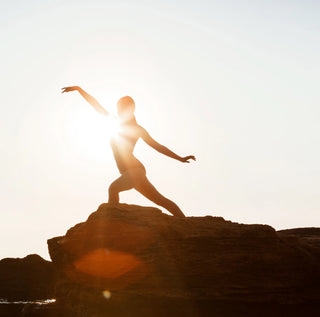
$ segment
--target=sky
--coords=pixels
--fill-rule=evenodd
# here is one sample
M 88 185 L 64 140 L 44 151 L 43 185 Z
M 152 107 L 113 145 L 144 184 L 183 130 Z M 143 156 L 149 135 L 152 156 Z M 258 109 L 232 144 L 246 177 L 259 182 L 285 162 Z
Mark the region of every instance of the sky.
M 320 227 L 320 106 L 319 86 L 320 24 L 320 2 L 308 0 L 247 1 L 243 0 L 208 1 L 98 0 L 85 1 L 59 0 L 1 0 L 0 5 L 1 72 L 0 143 L 0 202 L 0 257 L 23 257 L 34 252 L 49 260 L 46 239 L 65 234 L 70 227 L 85 220 L 102 203 L 106 202 L 108 185 L 119 176 L 109 145 L 109 137 L 105 122 L 76 92 L 60 94 L 62 86 L 78 85 L 92 95 L 108 110 L 115 113 L 117 100 L 124 95 L 131 95 L 136 103 L 137 122 L 147 129 L 152 137 L 181 156 L 194 154 L 198 161 L 185 164 L 161 155 L 140 140 L 134 154 L 146 166 L 148 178 L 162 194 L 176 202 L 187 216 L 220 216 L 233 222 L 268 224 L 277 229 L 300 227 Z M 156 206 L 132 189 L 119 195 L 122 203 Z

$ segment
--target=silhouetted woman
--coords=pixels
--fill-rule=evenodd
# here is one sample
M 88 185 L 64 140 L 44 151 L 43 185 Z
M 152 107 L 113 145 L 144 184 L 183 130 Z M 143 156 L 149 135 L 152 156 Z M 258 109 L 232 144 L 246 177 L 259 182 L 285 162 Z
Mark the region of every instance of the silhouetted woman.
M 175 203 L 161 195 L 153 185 L 149 181 L 146 176 L 146 171 L 144 166 L 133 154 L 134 147 L 140 137 L 150 146 L 159 152 L 172 158 L 188 164 L 190 159 L 196 160 L 194 156 L 181 157 L 176 154 L 164 146 L 155 141 L 143 127 L 138 124 L 134 115 L 135 107 L 134 101 L 130 96 L 125 96 L 120 99 L 117 104 L 118 115 L 119 115 L 120 130 L 117 136 L 112 138 L 110 142 L 115 160 L 121 175 L 121 176 L 112 183 L 109 188 L 109 203 L 115 205 L 119 203 L 119 193 L 133 188 L 150 200 L 156 204 L 163 207 L 175 216 L 182 217 L 186 217 Z M 105 116 L 109 116 L 109 114 L 99 103 L 96 99 L 91 96 L 78 86 L 62 87 L 62 92 L 78 91 L 84 99 L 90 103 L 94 107 L 96 111 Z

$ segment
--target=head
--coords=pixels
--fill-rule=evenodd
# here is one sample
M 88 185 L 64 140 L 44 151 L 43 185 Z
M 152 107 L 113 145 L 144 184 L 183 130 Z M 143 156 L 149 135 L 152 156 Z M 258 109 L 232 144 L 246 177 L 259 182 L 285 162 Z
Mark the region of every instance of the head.
M 134 118 L 135 104 L 134 100 L 129 96 L 125 96 L 125 97 L 120 98 L 118 102 L 117 103 L 118 114 L 121 120 L 122 120 L 126 121 L 131 119 Z

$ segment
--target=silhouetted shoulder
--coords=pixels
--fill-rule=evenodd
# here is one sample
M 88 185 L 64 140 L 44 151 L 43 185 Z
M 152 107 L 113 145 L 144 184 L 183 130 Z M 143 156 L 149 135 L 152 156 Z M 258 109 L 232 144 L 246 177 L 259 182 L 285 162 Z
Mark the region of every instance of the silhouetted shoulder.
M 141 137 L 145 142 L 149 144 L 151 142 L 155 142 L 150 135 L 146 129 L 139 125 L 138 124 L 138 129 L 139 137 Z
M 146 129 L 141 126 L 142 125 L 137 125 L 137 131 L 139 135 L 142 139 L 148 135 L 149 135 L 149 134 Z
M 139 125 L 138 124 L 139 130 L 139 138 L 140 136 L 143 140 L 145 142 L 150 146 L 156 149 L 157 150 L 161 145 L 152 138 L 146 129 Z

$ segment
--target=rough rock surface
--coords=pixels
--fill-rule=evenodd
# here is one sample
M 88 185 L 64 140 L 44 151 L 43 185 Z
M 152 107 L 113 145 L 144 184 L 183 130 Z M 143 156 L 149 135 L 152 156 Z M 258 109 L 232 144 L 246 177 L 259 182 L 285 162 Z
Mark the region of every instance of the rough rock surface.
M 0 261 L 0 298 L 10 300 L 32 300 L 53 298 L 54 294 L 54 284 L 55 280 L 54 273 L 54 268 L 51 262 L 45 260 L 38 255 L 32 254 L 22 258 L 5 258 Z
M 112 316 L 209 316 L 215 314 L 222 316 L 280 316 L 287 312 L 293 317 L 300 311 L 310 316 L 320 313 L 317 303 L 320 299 L 320 254 L 318 245 L 313 245 L 288 232 L 277 233 L 272 227 L 265 225 L 249 225 L 234 223 L 219 217 L 198 217 L 178 218 L 166 215 L 156 208 L 127 205 L 121 205 L 118 209 L 103 203 L 86 221 L 69 229 L 65 236 L 48 239 L 49 252 L 54 265 L 60 274 L 56 284 L 56 300 L 75 316 L 104 316 L 108 313 Z
M 306 248 L 311 247 L 311 251 L 312 253 L 317 255 L 319 260 L 320 260 L 320 228 L 316 228 L 312 227 L 310 228 L 299 228 L 282 230 L 278 231 L 278 234 L 283 237 L 291 237 L 291 238 L 296 240 L 298 239 Z

